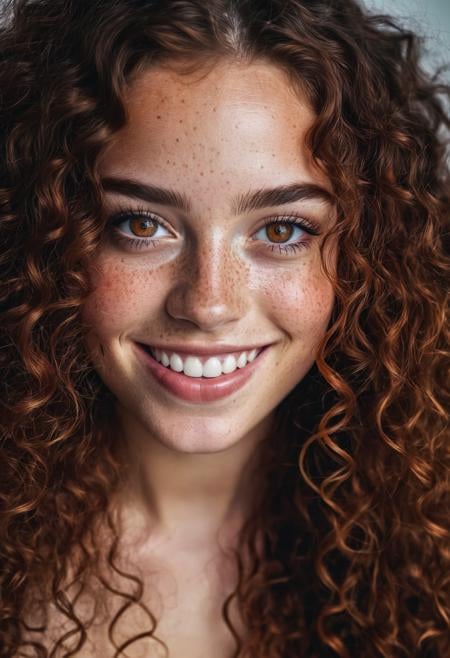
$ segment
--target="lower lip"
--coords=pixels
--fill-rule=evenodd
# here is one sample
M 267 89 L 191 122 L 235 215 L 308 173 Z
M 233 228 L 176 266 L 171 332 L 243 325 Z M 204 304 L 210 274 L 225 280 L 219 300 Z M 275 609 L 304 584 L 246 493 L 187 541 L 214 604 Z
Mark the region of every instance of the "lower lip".
M 268 350 L 267 347 L 263 348 L 256 358 L 244 367 L 229 374 L 225 374 L 215 378 L 191 378 L 182 373 L 178 373 L 162 365 L 140 345 L 136 344 L 140 357 L 149 368 L 154 379 L 165 389 L 179 398 L 191 402 L 210 402 L 224 398 L 242 388 L 255 372 L 264 360 Z

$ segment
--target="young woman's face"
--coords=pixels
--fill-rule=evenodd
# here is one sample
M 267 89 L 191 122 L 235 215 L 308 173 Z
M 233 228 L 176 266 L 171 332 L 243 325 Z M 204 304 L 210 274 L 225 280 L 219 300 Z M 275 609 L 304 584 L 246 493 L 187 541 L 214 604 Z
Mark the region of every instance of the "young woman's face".
M 95 289 L 84 308 L 84 318 L 91 328 L 88 345 L 100 376 L 117 398 L 121 416 L 168 447 L 184 452 L 215 452 L 232 446 L 268 424 L 275 408 L 312 367 L 318 344 L 328 325 L 334 300 L 333 290 L 320 265 L 319 244 L 327 227 L 334 223 L 335 213 L 328 196 L 330 184 L 313 165 L 302 139 L 314 118 L 306 103 L 294 94 L 281 70 L 263 61 L 249 65 L 221 63 L 207 73 L 184 76 L 161 68 L 146 71 L 131 85 L 127 101 L 130 121 L 104 153 L 99 170 L 105 182 L 106 210 L 112 219 L 122 212 L 114 223 L 109 223 L 99 255 L 91 270 Z M 158 363 L 149 352 L 152 347 L 168 366 Z M 335 267 L 335 244 L 326 258 Z M 118 179 L 135 181 L 136 187 L 121 185 Z M 246 366 L 242 351 L 253 356 Z M 155 189 L 171 190 L 170 196 Z

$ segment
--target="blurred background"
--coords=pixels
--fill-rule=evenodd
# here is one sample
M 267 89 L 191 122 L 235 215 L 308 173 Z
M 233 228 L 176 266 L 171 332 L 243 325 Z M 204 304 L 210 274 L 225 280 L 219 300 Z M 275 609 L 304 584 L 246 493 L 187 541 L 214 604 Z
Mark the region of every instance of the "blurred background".
M 450 63 L 450 0 L 359 0 L 360 4 L 364 4 L 371 13 L 388 14 L 399 18 L 402 25 L 425 37 L 424 50 L 424 64 L 426 69 L 434 71 L 437 66 Z M 443 78 L 450 83 L 450 72 L 447 71 Z

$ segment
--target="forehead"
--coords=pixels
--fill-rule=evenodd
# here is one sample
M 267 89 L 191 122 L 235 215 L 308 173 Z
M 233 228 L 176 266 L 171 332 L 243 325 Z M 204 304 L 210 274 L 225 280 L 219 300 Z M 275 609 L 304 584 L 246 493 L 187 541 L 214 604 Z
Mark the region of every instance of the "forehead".
M 208 110 L 212 101 L 217 105 L 225 105 L 231 108 L 236 104 L 247 103 L 269 103 L 280 108 L 300 102 L 306 105 L 306 99 L 294 90 L 282 68 L 267 60 L 258 60 L 250 64 L 224 60 L 220 60 L 213 66 L 201 67 L 193 73 L 183 74 L 173 66 L 169 68 L 159 67 L 150 68 L 139 75 L 129 88 L 130 97 L 136 105 L 135 109 L 139 111 L 141 103 L 145 105 L 150 96 L 154 102 L 163 105 L 166 101 L 183 100 L 188 104 L 183 110 L 198 109 Z
M 174 177 L 173 184 L 179 183 L 180 170 L 186 182 L 195 174 L 210 180 L 215 173 L 237 181 L 244 176 L 258 176 L 257 184 L 284 183 L 298 179 L 299 172 L 304 180 L 316 181 L 321 177 L 313 173 L 313 165 L 303 140 L 315 117 L 305 97 L 291 87 L 285 71 L 271 63 L 263 60 L 249 64 L 219 62 L 215 66 L 186 75 L 172 69 L 156 67 L 142 72 L 130 85 L 126 98 L 128 122 L 105 153 L 103 173 L 114 174 L 118 165 L 121 172 L 125 169 L 128 174 L 161 178 Z
M 296 101 L 306 105 L 308 99 L 293 89 L 286 74 L 282 68 L 267 60 L 257 60 L 248 64 L 224 60 L 220 60 L 213 66 L 200 67 L 193 73 L 185 74 L 178 70 L 174 64 L 169 67 L 152 67 L 141 73 L 130 85 L 129 93 L 135 102 L 146 104 L 150 97 L 157 103 L 162 105 L 174 95 L 186 105 L 183 110 L 207 108 L 212 104 L 217 106 L 226 105 L 229 109 L 236 105 L 279 101 L 280 109 L 287 103 L 291 105 Z

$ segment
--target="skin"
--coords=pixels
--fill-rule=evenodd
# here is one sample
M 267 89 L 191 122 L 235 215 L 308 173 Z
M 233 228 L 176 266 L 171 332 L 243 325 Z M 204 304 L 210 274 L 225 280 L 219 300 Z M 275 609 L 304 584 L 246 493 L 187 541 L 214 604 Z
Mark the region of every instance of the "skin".
M 269 432 L 275 408 L 313 366 L 318 343 L 327 329 L 334 302 L 334 292 L 320 265 L 319 243 L 334 220 L 334 208 L 320 199 L 302 200 L 240 214 L 232 213 L 232 199 L 250 190 L 301 181 L 315 183 L 331 191 L 330 183 L 313 163 L 303 139 L 314 118 L 306 100 L 292 90 L 282 70 L 263 60 L 249 64 L 222 62 L 205 72 L 182 76 L 174 70 L 157 67 L 140 74 L 130 86 L 127 101 L 129 121 L 105 151 L 100 163 L 101 177 L 121 176 L 175 189 L 189 197 L 192 207 L 190 214 L 170 206 L 143 202 L 112 192 L 105 192 L 105 209 L 110 216 L 121 208 L 146 208 L 164 220 L 171 230 L 160 229 L 158 245 L 134 250 L 114 241 L 108 230 L 91 272 L 95 288 L 84 309 L 84 320 L 90 328 L 88 346 L 100 376 L 117 398 L 117 411 L 131 475 L 122 500 L 128 524 L 141 530 L 141 546 L 145 546 L 150 535 L 169 538 L 173 552 L 188 548 L 195 555 L 206 553 L 219 526 L 233 527 L 250 495 L 252 480 L 247 469 L 260 441 Z M 267 358 L 243 389 L 217 402 L 191 403 L 174 399 L 154 382 L 134 352 L 133 341 L 175 343 L 272 344 Z M 266 217 L 284 217 L 293 211 L 319 224 L 323 235 L 315 237 L 298 229 L 289 241 L 304 240 L 310 247 L 285 255 L 270 250 L 271 241 L 262 226 Z M 130 222 L 121 224 L 121 233 L 132 238 Z M 335 245 L 325 256 L 335 265 Z

